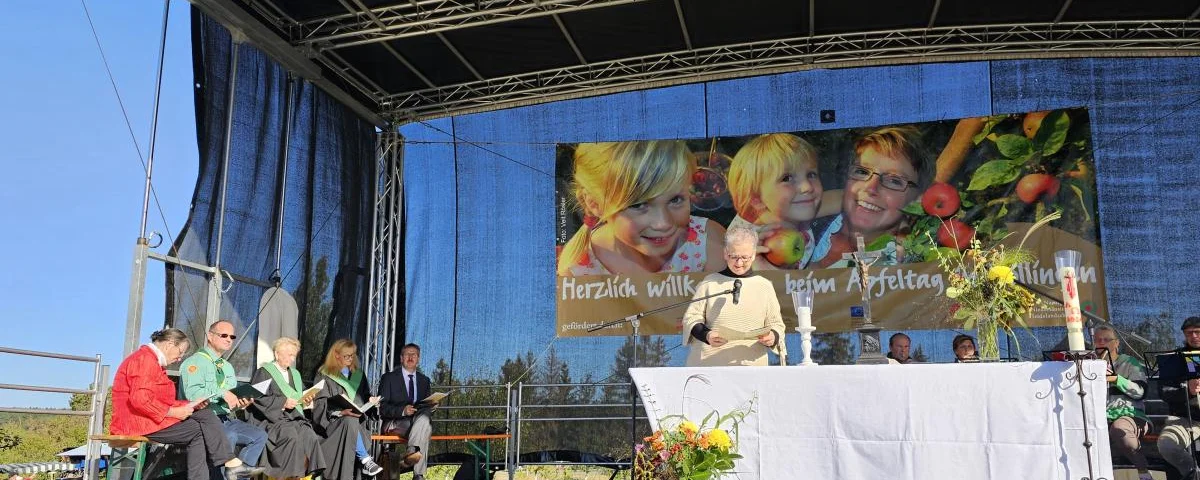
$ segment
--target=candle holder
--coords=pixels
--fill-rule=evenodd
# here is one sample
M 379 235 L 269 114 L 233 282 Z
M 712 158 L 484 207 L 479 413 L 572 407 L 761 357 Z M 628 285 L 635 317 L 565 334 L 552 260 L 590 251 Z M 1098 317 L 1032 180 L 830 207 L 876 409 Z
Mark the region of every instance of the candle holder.
M 1080 252 L 1073 250 L 1061 250 L 1055 253 L 1055 262 L 1062 292 L 1069 351 L 1086 351 L 1086 346 L 1083 333 L 1083 324 L 1077 284 L 1077 274 L 1080 267 L 1082 256 Z
M 811 344 L 812 334 L 816 329 L 813 327 L 811 318 L 814 301 L 814 292 L 810 290 L 793 291 L 791 295 L 793 300 L 798 322 L 798 325 L 795 330 L 801 334 L 801 348 L 803 357 L 799 365 L 806 366 L 813 366 L 818 364 L 812 361 L 811 356 L 812 345 Z

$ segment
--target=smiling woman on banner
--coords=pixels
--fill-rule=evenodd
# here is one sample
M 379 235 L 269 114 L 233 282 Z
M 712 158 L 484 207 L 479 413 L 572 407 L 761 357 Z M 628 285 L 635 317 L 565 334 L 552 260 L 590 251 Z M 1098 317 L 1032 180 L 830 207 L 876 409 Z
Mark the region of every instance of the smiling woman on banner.
M 904 262 L 902 251 L 898 250 L 896 236 L 908 234 L 908 218 L 902 210 L 905 206 L 919 198 L 933 178 L 935 167 L 922 148 L 920 130 L 911 126 L 881 128 L 855 142 L 855 161 L 848 169 L 845 189 L 842 199 L 842 214 L 834 219 L 817 242 L 813 257 L 821 267 L 844 267 L 849 265 L 842 255 L 855 250 L 855 235 L 862 235 L 867 246 L 886 234 L 894 236 L 882 249 L 881 265 L 892 265 Z
M 741 285 L 735 295 L 718 295 L 691 304 L 685 313 L 683 328 L 683 343 L 692 347 L 686 363 L 690 366 L 768 365 L 767 350 L 773 350 L 783 359 L 786 353 L 783 341 L 784 326 L 774 286 L 769 280 L 753 273 L 751 267 L 757 254 L 758 236 L 754 230 L 746 227 L 733 227 L 726 232 L 724 253 L 727 269 L 709 275 L 696 286 L 695 299 L 733 289 L 737 285 Z

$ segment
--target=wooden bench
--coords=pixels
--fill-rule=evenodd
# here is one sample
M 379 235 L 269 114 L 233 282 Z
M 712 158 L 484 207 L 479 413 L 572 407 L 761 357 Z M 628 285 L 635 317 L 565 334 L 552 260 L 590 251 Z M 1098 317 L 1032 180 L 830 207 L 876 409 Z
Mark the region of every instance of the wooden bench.
M 506 440 L 510 438 L 510 434 L 504 434 L 479 434 L 457 435 L 434 435 L 430 437 L 430 441 L 464 441 L 468 447 L 473 460 L 473 478 L 479 480 L 480 467 L 491 468 L 491 440 Z M 377 442 L 388 444 L 406 444 L 408 440 L 397 435 L 372 435 L 371 440 Z M 425 455 L 429 455 L 429 452 L 421 452 Z M 390 480 L 390 473 L 386 478 Z
M 92 435 L 88 439 L 107 443 L 112 449 L 106 468 L 106 478 L 114 480 L 120 478 L 118 473 L 114 476 L 114 469 L 120 469 L 123 463 L 133 463 L 134 472 L 132 480 L 142 480 L 143 470 L 145 464 L 147 445 L 154 443 L 144 436 L 130 435 Z

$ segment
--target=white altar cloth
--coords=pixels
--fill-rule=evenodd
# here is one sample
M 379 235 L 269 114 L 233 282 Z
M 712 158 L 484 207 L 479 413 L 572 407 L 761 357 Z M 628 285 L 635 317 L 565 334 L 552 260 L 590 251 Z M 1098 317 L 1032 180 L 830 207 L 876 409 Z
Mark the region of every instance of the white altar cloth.
M 955 364 L 777 367 L 634 368 L 630 369 L 654 429 L 665 416 L 681 414 L 698 423 L 713 410 L 724 414 L 756 397 L 754 412 L 741 424 L 736 478 L 744 480 L 823 479 L 1078 479 L 1088 476 L 1088 456 L 1084 446 L 1084 423 L 1073 362 Z M 1091 454 L 1095 478 L 1113 478 L 1104 406 L 1107 396 L 1103 361 L 1084 362 L 1088 434 L 1093 444 Z

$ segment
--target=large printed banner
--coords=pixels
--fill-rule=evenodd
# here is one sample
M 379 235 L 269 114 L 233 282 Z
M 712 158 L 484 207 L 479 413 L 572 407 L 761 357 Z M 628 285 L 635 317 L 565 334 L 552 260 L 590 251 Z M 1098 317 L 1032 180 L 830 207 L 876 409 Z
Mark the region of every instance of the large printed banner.
M 1032 223 L 1057 210 L 1063 215 L 1024 241 L 1039 259 L 1015 268 L 1016 279 L 1057 297 L 1059 290 L 1053 252 L 1070 248 L 1084 254 L 1078 282 L 1083 308 L 1102 317 L 1107 315 L 1088 112 L 1083 108 L 879 127 L 697 139 L 564 144 L 557 147 L 557 332 L 558 336 L 628 335 L 629 324 L 587 332 L 597 325 L 690 300 L 704 276 L 725 269 L 724 232 L 738 226 L 754 228 L 760 235 L 762 253 L 754 261 L 754 270 L 774 283 L 786 324 L 796 326 L 791 292 L 808 289 L 815 291 L 814 326 L 824 333 L 853 329 L 851 307 L 864 304 L 857 271 L 848 258 L 861 237 L 865 250 L 878 253 L 866 292 L 875 322 L 887 329 L 951 329 L 953 301 L 945 296 L 947 279 L 936 260 L 939 249 L 965 248 L 968 239 L 1017 246 Z M 641 318 L 642 335 L 679 333 L 684 305 Z M 1030 326 L 1063 326 L 1063 308 L 1051 304 L 1026 319 Z

